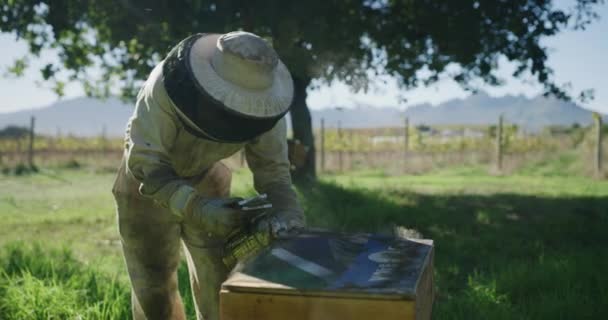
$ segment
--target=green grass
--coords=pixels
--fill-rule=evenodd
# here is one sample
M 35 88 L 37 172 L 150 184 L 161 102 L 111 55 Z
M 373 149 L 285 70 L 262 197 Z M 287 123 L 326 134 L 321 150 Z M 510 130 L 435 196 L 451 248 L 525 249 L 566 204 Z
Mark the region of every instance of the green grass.
M 111 273 L 122 269 L 122 260 L 120 256 L 118 235 L 115 220 L 113 199 L 111 194 L 112 174 L 98 174 L 85 170 L 64 170 L 57 173 L 47 173 L 17 177 L 0 177 L 0 220 L 0 245 L 15 241 L 21 241 L 26 243 L 43 242 L 46 246 L 55 247 L 68 246 L 79 260 L 102 267 Z
M 129 290 L 125 284 L 84 266 L 73 257 L 69 250 L 53 250 L 47 251 L 38 246 L 29 247 L 17 244 L 6 246 L 2 253 L 0 264 L 2 271 L 0 275 L 0 318 L 5 319 L 126 319 L 129 315 Z
M 45 171 L 41 174 L 18 176 L 0 176 L 0 246 L 17 241 L 25 243 L 33 243 L 44 242 L 45 246 L 56 248 L 69 247 L 80 261 L 112 274 L 118 273 L 122 280 L 126 280 L 120 248 L 120 241 L 117 230 L 114 201 L 111 192 L 114 177 L 113 173 L 95 171 L 85 168 L 81 170 L 67 170 Z M 254 194 L 250 174 L 242 171 L 235 173 L 232 192 L 239 195 L 247 195 Z
M 418 230 L 424 237 L 434 239 L 436 247 L 435 274 L 437 295 L 433 319 L 608 319 L 608 209 L 608 181 L 599 181 L 573 174 L 566 169 L 574 165 L 566 156 L 553 162 L 535 163 L 508 176 L 489 175 L 484 168 L 457 168 L 435 171 L 427 175 L 393 177 L 380 171 L 370 171 L 322 177 L 320 183 L 299 191 L 311 225 L 343 231 L 363 231 L 386 232 L 393 223 Z M 0 319 L 54 319 L 75 318 L 92 319 L 123 318 L 129 311 L 129 288 L 121 256 L 115 221 L 114 206 L 110 192 L 113 174 L 96 172 L 85 169 L 78 170 L 59 170 L 56 175 L 40 174 L 21 177 L 0 177 L 0 244 L 5 248 L 0 257 Z M 240 171 L 234 174 L 233 194 L 244 195 L 252 193 L 250 174 Z M 182 266 L 180 270 L 180 288 L 185 296 L 188 312 L 193 314 L 187 286 L 186 271 Z M 37 247 L 31 243 L 44 243 Z
M 102 272 L 98 269 L 84 264 L 76 259 L 69 248 L 55 249 L 44 249 L 39 245 L 29 245 L 17 242 L 5 246 L 0 255 L 0 319 L 111 319 L 130 319 L 130 291 L 127 282 Z M 195 317 L 188 280 L 188 272 L 184 262 L 178 269 L 179 289 L 184 299 L 186 312 L 191 317 Z

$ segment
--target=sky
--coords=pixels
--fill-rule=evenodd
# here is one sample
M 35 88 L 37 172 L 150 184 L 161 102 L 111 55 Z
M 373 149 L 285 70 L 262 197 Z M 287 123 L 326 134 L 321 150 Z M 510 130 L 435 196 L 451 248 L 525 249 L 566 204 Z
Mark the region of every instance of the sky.
M 545 40 L 543 44 L 550 49 L 548 63 L 555 71 L 555 79 L 558 84 L 570 82 L 574 93 L 588 89 L 595 89 L 595 100 L 580 105 L 585 108 L 608 114 L 608 4 L 603 4 L 597 8 L 600 19 L 583 31 L 575 31 L 569 30 Z M 312 109 L 316 109 L 339 106 L 349 108 L 361 105 L 369 105 L 379 107 L 396 107 L 403 109 L 416 104 L 427 103 L 434 105 L 453 99 L 464 98 L 470 95 L 451 79 L 443 79 L 430 87 L 422 87 L 402 92 L 397 86 L 396 82 L 389 78 L 386 85 L 378 85 L 376 89 L 365 93 L 352 93 L 345 84 L 337 82 L 309 92 L 308 103 Z M 46 63 L 54 60 L 54 52 L 46 52 L 41 59 L 30 61 L 30 67 L 21 78 L 6 77 L 6 68 L 18 58 L 22 57 L 27 51 L 26 43 L 16 40 L 13 34 L 0 33 L 0 72 L 0 114 L 15 111 L 48 106 L 59 99 L 47 84 L 41 81 L 39 69 Z M 514 79 L 511 75 L 514 66 L 505 61 L 501 61 L 498 73 L 507 82 L 501 87 L 479 86 L 491 96 L 520 95 L 532 97 L 542 93 L 542 87 L 530 79 Z M 78 83 L 66 87 L 66 95 L 60 99 L 67 99 L 84 95 Z M 567 6 L 571 4 L 573 0 L 556 0 L 558 6 Z

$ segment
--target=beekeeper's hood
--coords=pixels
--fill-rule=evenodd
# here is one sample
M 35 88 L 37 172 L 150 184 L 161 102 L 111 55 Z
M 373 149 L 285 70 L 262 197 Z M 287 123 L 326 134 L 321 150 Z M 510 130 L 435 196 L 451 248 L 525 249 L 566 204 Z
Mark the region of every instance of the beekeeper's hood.
M 288 111 L 293 99 L 293 81 L 287 68 L 280 60 L 274 49 L 263 39 L 252 33 L 238 31 L 225 34 L 196 34 L 181 41 L 168 55 L 163 64 L 163 80 L 165 88 L 181 120 L 191 133 L 214 141 L 230 143 L 239 143 L 248 141 L 271 129 Z

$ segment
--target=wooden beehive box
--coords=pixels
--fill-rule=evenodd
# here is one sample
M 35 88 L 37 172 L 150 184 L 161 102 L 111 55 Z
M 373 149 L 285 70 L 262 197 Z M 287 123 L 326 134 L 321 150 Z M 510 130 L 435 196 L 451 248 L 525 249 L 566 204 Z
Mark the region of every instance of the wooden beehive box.
M 339 234 L 323 232 L 310 232 L 277 242 L 237 268 L 222 286 L 220 297 L 221 320 L 293 320 L 376 319 L 389 320 L 430 319 L 433 300 L 433 240 L 404 239 L 366 234 Z

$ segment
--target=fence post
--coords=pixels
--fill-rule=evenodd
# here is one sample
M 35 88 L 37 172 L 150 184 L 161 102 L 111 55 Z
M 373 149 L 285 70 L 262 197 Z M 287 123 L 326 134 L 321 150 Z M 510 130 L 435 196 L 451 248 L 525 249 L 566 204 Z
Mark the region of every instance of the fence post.
M 405 155 L 407 155 L 407 153 L 409 150 L 409 119 L 410 118 L 406 117 L 404 123 L 404 145 Z
M 595 173 L 597 177 L 601 177 L 602 171 L 602 158 L 603 154 L 602 149 L 602 119 L 601 115 L 597 113 L 592 113 L 595 121 L 596 131 L 596 137 L 595 141 L 596 143 L 595 150 L 595 154 L 594 158 L 595 162 L 594 169 L 595 167 Z
M 498 123 L 496 131 L 496 168 L 499 172 L 502 171 L 503 163 L 503 138 L 502 140 L 503 132 L 503 117 L 502 113 L 499 117 Z
M 320 140 L 320 144 L 321 168 L 321 172 L 325 172 L 325 122 L 323 118 L 321 118 L 321 125 Z
M 343 168 L 343 157 L 342 138 L 341 121 L 338 121 L 337 131 L 338 139 L 338 148 L 339 146 L 338 153 L 338 162 L 339 172 L 342 172 Z
M 348 151 L 349 157 L 349 165 L 348 169 L 351 170 L 353 170 L 353 163 L 354 163 L 353 159 L 354 155 L 354 129 L 352 128 L 350 128 L 348 132 L 349 134 L 349 140 L 348 144 L 349 152 Z
M 31 169 L 32 168 L 34 167 L 34 139 L 35 121 L 35 117 L 31 115 L 30 122 L 29 142 L 28 157 L 28 163 Z
M 105 157 L 107 149 L 107 128 L 105 124 L 102 127 L 100 140 L 101 144 L 101 148 L 102 156 L 104 156 Z

